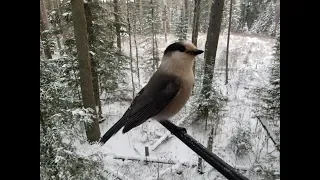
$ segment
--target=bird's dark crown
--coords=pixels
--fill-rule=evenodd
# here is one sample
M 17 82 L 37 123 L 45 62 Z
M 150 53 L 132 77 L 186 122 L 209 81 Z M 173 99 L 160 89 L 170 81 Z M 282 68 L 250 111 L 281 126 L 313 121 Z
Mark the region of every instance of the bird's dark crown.
M 177 51 L 184 52 L 186 49 L 183 43 L 181 42 L 177 42 L 170 44 L 166 49 L 164 52 L 164 55 L 168 54 L 172 52 Z
M 186 43 L 182 41 L 178 41 L 174 43 L 173 43 L 168 46 L 164 52 L 164 55 L 168 55 L 172 53 L 173 52 L 177 51 L 184 52 L 187 54 L 194 56 L 196 56 L 204 52 L 204 51 L 198 49 L 191 43 Z

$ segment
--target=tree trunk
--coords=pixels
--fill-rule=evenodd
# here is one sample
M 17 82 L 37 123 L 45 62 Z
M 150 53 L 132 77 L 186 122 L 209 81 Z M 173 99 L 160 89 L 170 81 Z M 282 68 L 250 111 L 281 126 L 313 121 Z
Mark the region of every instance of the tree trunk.
M 97 107 L 96 109 L 98 112 L 97 111 L 98 117 L 98 122 L 102 115 L 102 111 L 100 97 L 99 88 L 99 84 L 97 70 L 97 63 L 95 59 L 94 60 L 94 55 L 89 55 L 91 66 L 91 70 L 93 81 L 93 89 L 94 93 L 95 103 Z M 89 50 L 95 53 L 94 44 L 94 43 L 96 40 L 93 27 L 93 18 L 91 10 L 92 0 L 88 0 L 88 3 L 85 3 L 84 6 L 85 14 L 87 25 L 88 38 L 89 46 Z
M 172 3 L 170 3 L 169 6 L 167 4 L 167 10 L 166 15 L 167 13 L 166 29 L 167 33 L 170 34 L 170 27 L 171 17 L 172 19 L 171 13 Z
M 120 21 L 120 17 L 119 4 L 118 0 L 113 0 L 114 5 L 114 9 L 115 25 L 116 29 L 117 43 L 117 47 L 121 53 L 121 39 L 120 28 L 121 30 Z
M 204 161 L 202 159 L 199 155 L 198 160 L 198 164 L 197 171 L 199 174 L 203 174 L 204 173 L 203 170 L 202 162 Z
M 64 33 L 62 23 L 62 13 L 60 5 L 60 0 L 56 0 L 56 4 L 57 10 L 59 12 L 57 12 L 59 16 L 60 19 L 58 23 L 59 29 L 59 30 L 62 36 Z
M 81 94 L 80 96 L 81 87 L 79 87 L 80 84 L 77 79 L 78 73 L 76 72 L 77 68 L 74 64 L 73 62 L 72 64 L 72 68 L 75 81 L 75 87 L 74 91 L 75 90 L 74 96 L 76 99 L 77 97 L 80 102 L 81 98 Z
M 58 36 L 59 35 L 55 35 L 58 47 L 59 51 L 60 50 L 62 49 L 60 40 Z M 56 26 L 55 27 L 56 29 Z
M 165 1 L 164 10 L 164 27 L 165 41 L 167 44 L 167 18 L 168 20 L 167 15 L 167 4 Z
M 135 48 L 136 56 L 136 67 L 137 71 L 138 83 L 139 84 L 138 88 L 140 88 L 140 77 L 139 62 L 138 47 L 136 39 L 136 32 L 137 28 L 136 25 L 137 27 L 136 22 L 137 24 L 136 19 L 136 13 L 134 13 L 133 16 L 134 21 L 133 26 L 133 35 Z M 136 10 L 136 6 L 134 6 L 135 10 L 135 12 L 137 12 Z M 136 3 L 135 0 L 134 3 Z
M 213 139 L 214 126 L 212 125 L 209 136 L 207 144 L 207 149 L 210 151 L 212 151 Z M 204 173 L 203 171 L 202 162 L 202 158 L 200 157 L 198 157 L 198 169 L 197 169 L 199 174 L 203 174 Z
M 199 27 L 200 11 L 200 4 L 201 0 L 195 0 L 194 15 L 192 29 L 192 43 L 196 46 L 197 46 L 197 42 Z M 194 63 L 193 68 L 193 72 L 195 76 L 195 64 L 197 63 Z
M 242 6 L 241 11 L 240 28 L 242 32 L 244 31 L 244 27 L 246 26 L 248 14 L 247 8 L 248 6 L 247 7 L 247 2 L 243 2 L 245 3 L 241 4 L 241 8 Z
M 154 7 L 153 0 L 151 0 L 150 5 L 151 3 L 151 16 L 152 20 L 151 24 L 152 34 L 152 47 L 153 63 L 153 71 L 155 71 L 158 67 L 158 57 L 156 51 L 157 51 L 156 38 L 155 28 L 154 21 L 155 20 L 154 17 Z
M 230 33 L 231 27 L 232 11 L 232 0 L 230 0 L 230 5 L 229 18 L 228 33 L 227 39 L 227 43 L 226 58 L 226 73 L 225 86 L 228 82 L 228 63 L 229 47 Z
M 209 23 L 206 25 L 205 31 L 206 30 L 207 30 L 209 26 L 210 22 L 210 13 L 209 13 L 211 9 L 212 3 L 213 5 L 213 0 L 209 0 L 207 1 L 208 5 L 208 8 L 207 13 L 208 11 L 207 16 L 207 21 L 205 21 Z
M 53 4 L 52 0 L 46 0 L 47 6 L 49 11 L 52 11 L 54 7 Z
M 91 116 L 93 122 L 85 124 L 86 129 L 86 133 L 88 141 L 91 142 L 98 141 L 100 138 L 100 132 L 98 120 L 96 118 L 96 114 L 95 101 L 94 97 L 92 80 L 91 65 L 89 58 L 89 52 L 87 32 L 87 28 L 84 9 L 84 4 L 83 0 L 71 0 L 72 18 L 73 18 L 74 30 L 76 42 L 77 54 L 77 58 L 79 62 L 80 80 L 80 84 L 82 97 L 84 108 L 91 108 L 93 111 L 93 116 Z
M 45 136 L 47 133 L 47 128 L 43 117 L 42 114 L 41 109 L 40 112 L 40 123 L 42 130 Z
M 156 63 L 156 68 L 158 68 L 160 59 L 159 58 L 158 45 L 156 33 L 155 32 L 154 37 L 155 41 L 154 39 L 155 43 L 155 49 Z
M 210 151 L 212 151 L 213 139 L 214 132 L 213 134 L 214 130 L 214 126 L 212 125 L 209 135 L 207 146 L 207 149 Z
M 189 4 L 188 0 L 184 0 L 184 19 L 183 23 L 184 29 L 183 27 L 184 31 L 184 37 L 182 37 L 186 40 L 187 39 L 188 27 L 188 8 L 189 10 L 188 5 Z
M 193 23 L 192 28 L 193 26 L 192 37 L 192 43 L 196 46 L 197 46 L 197 42 L 199 27 L 200 11 L 200 4 L 201 0 L 195 0 L 194 14 Z
M 280 18 L 280 0 L 277 0 L 276 5 L 275 20 L 274 19 L 275 25 L 274 33 L 271 35 L 276 36 L 276 32 L 278 27 L 278 25 Z
M 62 48 L 60 39 L 58 35 L 58 34 L 62 34 L 62 29 L 56 25 L 61 23 L 61 17 L 59 11 L 60 11 L 59 8 L 58 1 L 60 0 L 50 0 L 50 1 L 52 4 L 53 9 L 57 12 L 56 13 L 54 16 L 55 18 L 55 22 L 53 24 L 54 29 L 56 33 L 55 34 L 56 39 L 59 51 L 60 50 L 62 49 Z
M 52 57 L 49 42 L 49 24 L 48 20 L 47 13 L 44 2 L 44 0 L 40 0 L 40 19 L 41 27 L 40 25 L 41 33 L 41 39 L 45 42 L 43 43 L 44 47 L 44 50 L 45 54 L 48 59 L 52 59 Z
M 130 65 L 131 74 L 132 90 L 132 96 L 134 99 L 135 95 L 135 87 L 134 83 L 133 70 L 133 64 L 132 49 L 131 32 L 131 26 L 129 10 L 129 1 L 127 0 L 126 4 L 127 6 L 127 17 L 128 29 L 129 41 L 129 45 Z
M 141 35 L 143 31 L 143 18 L 142 17 L 143 13 L 142 0 L 139 0 L 139 17 L 140 27 L 140 31 Z
M 41 29 L 40 27 L 40 57 L 44 55 L 42 54 L 45 54 L 44 50 L 44 46 L 42 38 Z
M 205 53 L 204 55 L 205 59 L 204 76 L 202 84 L 201 94 L 204 98 L 204 100 L 208 100 L 210 98 L 211 94 L 211 89 L 214 70 L 215 61 L 218 43 L 222 18 L 223 7 L 224 5 L 224 0 L 215 0 L 212 4 L 211 8 L 209 25 L 207 33 L 207 40 L 205 46 Z M 198 110 L 198 118 L 207 118 L 209 109 L 208 108 L 208 104 L 206 103 L 202 103 L 203 101 L 199 103 Z

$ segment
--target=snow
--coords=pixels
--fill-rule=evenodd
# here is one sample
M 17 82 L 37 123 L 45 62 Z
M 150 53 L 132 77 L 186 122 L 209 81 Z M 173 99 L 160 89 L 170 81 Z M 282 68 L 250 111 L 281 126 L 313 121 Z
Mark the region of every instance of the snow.
M 70 12 L 66 12 L 61 15 L 63 16 L 67 16 L 71 14 Z
M 88 156 L 95 153 L 102 153 L 106 155 L 104 159 L 106 172 L 107 171 L 122 179 L 157 179 L 158 175 L 162 179 L 195 179 L 193 180 L 219 179 L 224 178 L 219 172 L 214 169 L 207 163 L 203 163 L 203 168 L 204 174 L 197 174 L 197 167 L 189 167 L 181 166 L 181 163 L 197 164 L 198 156 L 177 138 L 171 135 L 169 131 L 156 121 L 150 120 L 124 134 L 121 130 L 116 134 L 103 146 L 83 144 L 77 144 L 79 153 Z M 261 125 L 257 124 L 257 120 L 252 111 L 254 108 L 254 103 L 251 97 L 252 89 L 258 86 L 268 85 L 268 68 L 272 62 L 273 47 L 275 43 L 275 39 L 262 38 L 236 34 L 231 34 L 230 40 L 229 71 L 229 83 L 225 86 L 225 71 L 224 66 L 226 43 L 227 35 L 220 36 L 218 47 L 215 70 L 215 81 L 219 86 L 223 94 L 227 96 L 229 101 L 226 106 L 226 111 L 213 142 L 213 152 L 231 165 L 247 171 L 252 165 L 255 157 L 253 152 L 243 158 L 236 158 L 233 152 L 227 148 L 230 139 L 237 127 L 249 126 L 252 132 L 263 132 Z M 188 124 L 186 119 L 190 112 L 190 108 L 193 96 L 191 98 L 185 108 L 177 115 L 172 120 L 175 124 L 183 126 L 187 129 L 187 133 L 206 146 L 208 138 L 209 131 L 204 129 L 204 124 L 196 123 Z M 107 104 L 103 102 L 102 112 L 107 118 L 100 126 L 101 134 L 105 133 L 122 115 L 129 106 L 130 102 L 116 102 Z M 150 66 L 146 64 L 146 59 L 150 58 L 148 54 L 147 42 L 143 41 L 143 37 L 137 39 L 139 54 L 140 74 L 141 80 L 140 87 L 143 87 L 147 82 L 152 74 Z M 174 162 L 177 164 L 171 164 L 147 163 L 134 161 L 114 159 L 114 157 L 145 159 L 144 154 L 144 147 L 148 146 L 150 155 L 147 159 L 161 160 Z M 253 146 L 254 153 L 263 147 L 261 153 L 265 154 L 274 150 L 272 143 L 268 143 L 268 148 L 264 148 L 262 139 L 267 135 L 262 133 L 254 137 Z M 159 54 L 161 57 L 167 45 L 176 40 L 174 36 L 168 34 L 168 41 L 164 42 L 164 37 L 160 36 L 158 44 L 159 50 Z M 199 34 L 198 43 L 198 49 L 204 49 L 206 34 Z M 129 47 L 125 37 L 122 45 L 124 53 L 129 54 Z M 197 66 L 201 65 L 203 61 L 203 54 L 197 57 Z M 133 78 L 137 88 L 138 80 L 136 73 Z M 132 83 L 128 71 L 127 82 Z M 131 92 L 128 92 L 128 97 L 131 97 Z M 135 57 L 135 52 L 133 49 L 133 57 Z M 127 86 L 130 91 L 132 86 Z
M 123 180 L 128 180 L 132 179 L 130 178 L 124 174 L 110 167 L 105 167 L 105 170 L 110 173 L 117 177 L 118 177 Z

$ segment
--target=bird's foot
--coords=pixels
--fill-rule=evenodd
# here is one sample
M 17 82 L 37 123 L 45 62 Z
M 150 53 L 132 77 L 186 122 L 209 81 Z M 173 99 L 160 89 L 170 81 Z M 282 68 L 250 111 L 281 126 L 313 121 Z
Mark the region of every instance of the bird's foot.
M 182 132 L 184 134 L 188 133 L 187 132 L 186 128 L 178 126 L 176 126 L 176 128 L 173 133 L 178 132 Z

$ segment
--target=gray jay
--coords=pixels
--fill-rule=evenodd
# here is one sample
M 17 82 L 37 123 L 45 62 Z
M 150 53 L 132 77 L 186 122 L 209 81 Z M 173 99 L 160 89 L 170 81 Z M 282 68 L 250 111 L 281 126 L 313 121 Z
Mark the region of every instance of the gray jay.
M 189 98 L 194 84 L 193 64 L 196 56 L 204 52 L 203 50 L 200 50 L 190 42 L 184 41 L 177 41 L 177 42 L 170 44 L 165 50 L 160 66 L 150 79 L 146 85 L 136 96 L 129 107 L 119 121 L 108 130 L 99 141 L 103 144 L 123 127 L 123 134 L 140 125 L 150 118 L 160 121 L 165 121 L 177 114 L 184 106 Z M 185 130 L 185 128 L 177 127 L 181 130 Z

